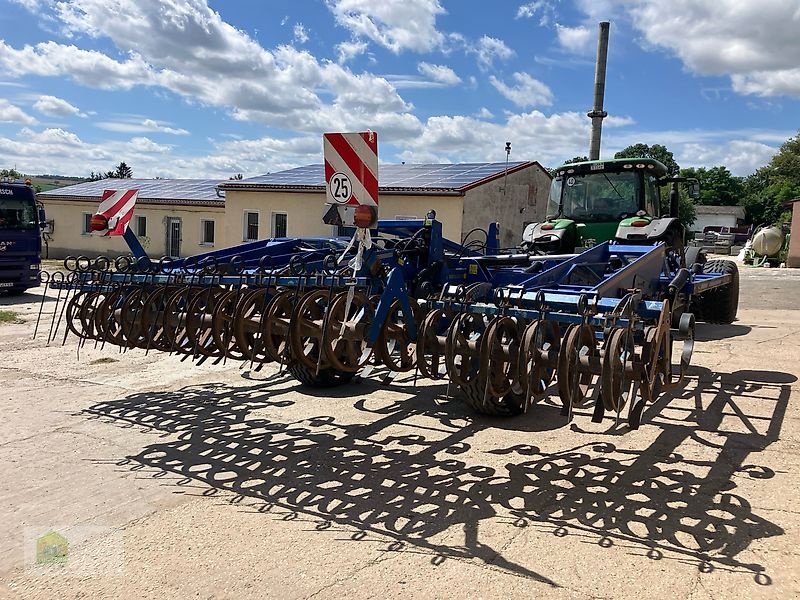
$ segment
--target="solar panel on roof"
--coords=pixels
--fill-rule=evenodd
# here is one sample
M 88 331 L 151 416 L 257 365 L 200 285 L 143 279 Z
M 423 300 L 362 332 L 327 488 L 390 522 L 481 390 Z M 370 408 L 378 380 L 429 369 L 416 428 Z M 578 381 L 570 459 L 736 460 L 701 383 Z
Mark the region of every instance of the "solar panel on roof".
M 511 169 L 525 163 L 519 162 L 496 162 L 488 163 L 435 164 L 379 165 L 379 180 L 381 188 L 460 189 L 491 176 L 503 173 L 507 167 Z M 324 165 L 316 164 L 299 167 L 280 172 L 244 179 L 242 185 L 254 184 L 268 186 L 324 186 Z
M 173 180 L 105 179 L 100 181 L 86 182 L 49 191 L 45 196 L 68 197 L 99 197 L 105 189 L 138 188 L 140 199 L 188 200 L 207 201 L 221 201 L 216 192 L 216 186 L 222 181 L 218 180 Z

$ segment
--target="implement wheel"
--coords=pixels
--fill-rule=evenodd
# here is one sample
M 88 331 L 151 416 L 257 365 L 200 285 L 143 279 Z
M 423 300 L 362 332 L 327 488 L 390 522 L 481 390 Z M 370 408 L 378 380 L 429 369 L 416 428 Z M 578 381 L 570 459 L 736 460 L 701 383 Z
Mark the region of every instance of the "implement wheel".
M 324 356 L 329 364 L 339 371 L 355 372 L 365 365 L 372 353 L 367 350 L 366 334 L 374 314 L 374 309 L 367 295 L 362 292 L 355 292 L 348 308 L 347 303 L 348 292 L 339 292 L 331 302 L 326 315 L 323 347 Z
M 518 375 L 517 362 L 520 354 L 519 349 L 520 332 L 516 320 L 505 316 L 498 316 L 491 321 L 479 340 L 479 376 L 467 380 L 459 385 L 467 404 L 476 412 L 492 416 L 507 417 L 519 415 L 525 410 L 525 395 L 517 379 Z
M 707 261 L 703 266 L 703 272 L 707 274 L 712 273 L 720 273 L 733 276 L 731 282 L 720 287 L 709 290 L 694 298 L 692 304 L 693 311 L 698 319 L 709 323 L 730 324 L 735 320 L 738 308 L 739 292 L 739 277 L 738 268 L 735 262 L 721 259 Z
M 375 353 L 380 363 L 384 365 L 390 370 L 396 372 L 408 372 L 416 366 L 416 342 L 410 342 L 408 328 L 408 315 L 404 315 L 400 302 L 395 299 L 390 308 L 382 329 L 375 344 Z M 415 300 L 411 299 L 410 304 L 412 315 L 418 331 L 418 336 L 422 325 L 421 318 L 422 312 Z
M 291 318 L 289 334 L 289 345 L 293 362 L 297 362 L 313 373 L 331 366 L 325 355 L 323 343 L 325 315 L 329 307 L 329 291 L 320 289 L 309 292 L 300 299 L 297 307 Z
M 519 369 L 518 379 L 525 389 L 527 396 L 535 402 L 544 395 L 555 376 L 561 340 L 561 336 L 558 325 L 552 321 L 536 321 L 529 323 L 523 333 L 520 350 Z
M 443 378 L 442 368 L 446 351 L 446 342 L 447 334 L 450 324 L 444 311 L 440 309 L 434 309 L 427 314 L 418 330 L 417 343 L 415 349 L 415 361 L 421 374 L 425 377 L 434 380 L 439 380 Z
M 318 374 L 315 369 L 311 369 L 298 362 L 294 361 L 287 366 L 288 371 L 302 384 L 310 387 L 323 388 L 334 387 L 345 384 L 351 381 L 355 375 L 355 372 L 344 372 L 329 368 L 320 369 Z
M 582 359 L 598 355 L 599 351 L 592 327 L 588 325 L 571 325 L 567 330 L 559 351 L 557 374 L 558 391 L 563 404 L 562 412 L 571 415 L 572 406 L 580 404 L 586 398 L 593 376 L 581 368 Z

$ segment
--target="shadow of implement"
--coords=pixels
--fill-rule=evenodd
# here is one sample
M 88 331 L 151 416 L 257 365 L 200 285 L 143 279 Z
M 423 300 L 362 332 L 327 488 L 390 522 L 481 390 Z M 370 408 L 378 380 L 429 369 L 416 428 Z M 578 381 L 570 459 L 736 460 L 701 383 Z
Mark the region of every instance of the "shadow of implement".
M 480 539 L 480 524 L 510 516 L 520 523 L 535 523 L 558 536 L 573 531 L 596 538 L 603 548 L 628 542 L 650 559 L 674 558 L 695 561 L 701 571 L 721 569 L 751 573 L 759 585 L 772 583 L 763 566 L 736 558 L 755 540 L 784 534 L 779 526 L 755 514 L 747 498 L 733 493 L 736 477 L 768 479 L 776 473 L 766 465 L 756 465 L 750 457 L 777 440 L 787 406 L 793 375 L 753 371 L 719 374 L 694 369 L 696 383 L 648 408 L 648 426 L 659 430 L 655 440 L 644 449 L 618 448 L 606 441 L 589 441 L 560 452 L 545 452 L 530 444 L 490 450 L 508 459 L 502 469 L 477 463 L 469 442 L 477 432 L 494 428 L 494 420 L 464 421 L 465 410 L 457 403 L 437 404 L 428 392 L 371 412 L 362 399 L 354 407 L 375 417 L 370 423 L 339 423 L 332 415 L 317 415 L 292 424 L 250 413 L 264 405 L 278 409 L 293 401 L 276 399 L 293 388 L 265 390 L 263 385 L 236 387 L 221 385 L 192 386 L 176 392 L 136 394 L 90 407 L 82 415 L 110 419 L 126 426 L 143 425 L 167 436 L 122 462 L 136 469 L 149 468 L 181 477 L 178 487 L 198 482 L 208 488 L 206 495 L 222 490 L 319 521 L 320 531 L 335 523 L 374 533 L 433 554 L 432 565 L 447 559 L 478 559 L 497 568 L 558 587 L 554 580 L 512 561 Z M 739 404 L 744 397 L 769 403 L 771 415 L 755 424 Z M 710 459 L 685 459 L 679 449 L 686 442 L 706 445 Z M 464 529 L 463 543 L 444 543 L 441 535 L 455 526 Z M 744 426 L 730 428 L 725 425 L 732 415 Z M 536 420 L 535 410 L 524 419 Z M 320 406 L 315 398 L 308 406 Z

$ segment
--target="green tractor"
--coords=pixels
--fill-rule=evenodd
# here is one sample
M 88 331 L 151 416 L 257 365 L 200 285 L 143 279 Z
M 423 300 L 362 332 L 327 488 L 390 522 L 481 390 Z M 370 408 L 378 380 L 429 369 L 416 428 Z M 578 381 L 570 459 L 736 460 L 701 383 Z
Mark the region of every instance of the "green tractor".
M 553 175 L 545 222 L 528 224 L 524 231 L 522 249 L 535 254 L 558 254 L 569 253 L 606 241 L 614 241 L 627 244 L 650 244 L 664 242 L 680 256 L 684 255 L 685 230 L 678 218 L 679 182 L 690 182 L 689 193 L 694 198 L 700 192 L 696 181 L 678 177 L 667 177 L 667 168 L 657 160 L 641 158 L 620 159 L 590 161 L 566 164 L 556 169 Z M 671 183 L 669 215 L 662 215 L 660 189 Z

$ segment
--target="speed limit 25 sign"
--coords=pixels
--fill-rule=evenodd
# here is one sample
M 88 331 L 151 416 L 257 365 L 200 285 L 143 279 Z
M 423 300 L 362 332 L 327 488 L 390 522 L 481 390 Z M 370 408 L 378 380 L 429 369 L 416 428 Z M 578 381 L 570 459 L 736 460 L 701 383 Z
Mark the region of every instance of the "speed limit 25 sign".
M 340 204 L 347 204 L 350 200 L 352 196 L 352 184 L 347 174 L 342 172 L 336 172 L 335 171 L 328 182 L 328 197 L 333 200 L 333 203 Z

